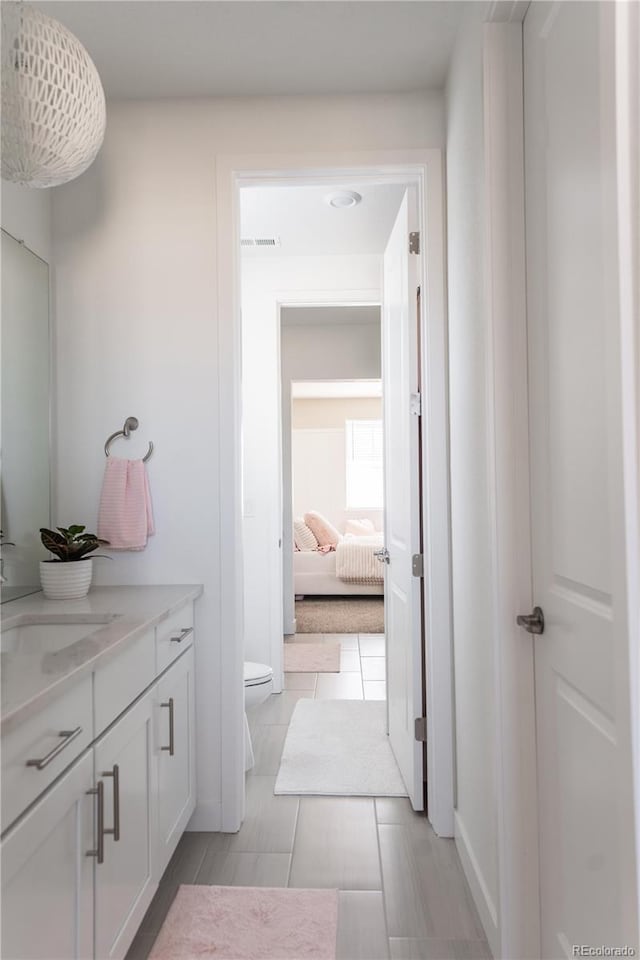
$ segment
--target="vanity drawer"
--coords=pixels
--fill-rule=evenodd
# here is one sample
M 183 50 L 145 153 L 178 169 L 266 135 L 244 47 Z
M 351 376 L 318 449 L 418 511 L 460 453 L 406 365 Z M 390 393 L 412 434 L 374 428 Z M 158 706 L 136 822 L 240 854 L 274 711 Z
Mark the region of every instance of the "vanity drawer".
M 3 832 L 93 741 L 92 716 L 92 677 L 88 675 L 39 712 L 2 737 L 2 828 Z
M 193 630 L 194 618 L 193 603 L 188 603 L 178 611 L 156 626 L 156 673 L 160 674 L 187 648 L 193 643 Z
M 132 642 L 117 656 L 103 667 L 98 667 L 94 674 L 94 728 L 96 738 L 155 680 L 155 665 L 154 634 L 151 630 Z

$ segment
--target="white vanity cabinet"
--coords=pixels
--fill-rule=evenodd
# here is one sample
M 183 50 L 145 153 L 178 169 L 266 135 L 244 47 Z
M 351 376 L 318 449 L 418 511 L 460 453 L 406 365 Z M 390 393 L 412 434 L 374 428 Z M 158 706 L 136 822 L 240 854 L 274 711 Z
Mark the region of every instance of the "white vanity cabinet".
M 94 847 L 94 826 L 95 794 L 89 792 L 94 787 L 93 758 L 89 751 L 63 775 L 52 790 L 43 797 L 2 842 L 2 957 L 8 960 L 85 960 L 93 955 L 93 858 L 86 855 Z
M 195 799 L 195 750 L 194 655 L 192 646 L 178 659 L 157 684 L 154 704 L 155 716 L 155 751 L 157 758 L 158 782 L 158 817 L 156 875 L 159 880 L 193 811 Z
M 143 696 L 94 746 L 95 781 L 101 795 L 102 809 L 99 813 L 96 831 L 96 845 L 102 853 L 95 863 L 95 955 L 102 958 L 124 957 L 155 891 L 152 875 L 154 833 L 154 797 L 156 790 L 156 777 L 152 754 L 152 705 L 155 693 L 151 691 Z
M 3 734 L 3 744 L 12 748 L 2 757 L 3 773 L 10 772 L 6 797 L 12 819 L 2 838 L 2 930 L 0 956 L 5 960 L 123 960 L 157 888 L 160 879 L 196 806 L 193 601 L 188 602 L 144 631 L 137 628 L 109 657 L 97 662 L 66 693 Z M 49 748 L 51 739 L 57 756 L 66 752 L 67 770 L 33 782 L 42 784 L 40 794 L 23 790 L 23 768 L 34 752 Z M 75 755 L 76 745 L 59 747 L 55 736 L 43 739 L 42 731 L 70 725 L 69 709 L 75 717 L 81 704 L 85 710 L 76 722 L 87 738 Z

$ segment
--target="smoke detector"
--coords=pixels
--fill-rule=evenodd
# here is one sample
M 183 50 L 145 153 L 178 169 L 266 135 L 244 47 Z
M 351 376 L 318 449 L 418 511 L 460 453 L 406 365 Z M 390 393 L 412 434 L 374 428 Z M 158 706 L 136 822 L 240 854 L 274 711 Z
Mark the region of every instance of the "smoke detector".
M 358 192 L 344 190 L 331 193 L 325 197 L 325 202 L 330 206 L 339 209 L 345 209 L 353 207 L 361 203 L 362 197 Z

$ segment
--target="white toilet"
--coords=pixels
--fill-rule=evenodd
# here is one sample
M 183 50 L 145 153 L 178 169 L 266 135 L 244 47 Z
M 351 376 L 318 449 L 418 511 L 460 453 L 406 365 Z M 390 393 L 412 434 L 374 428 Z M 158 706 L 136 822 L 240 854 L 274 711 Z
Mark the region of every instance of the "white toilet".
M 271 695 L 273 686 L 273 671 L 271 667 L 264 664 L 252 662 L 244 662 L 245 713 L 245 771 L 251 769 L 254 764 L 254 757 L 248 722 L 246 715 L 246 709 L 254 707 L 264 702 Z

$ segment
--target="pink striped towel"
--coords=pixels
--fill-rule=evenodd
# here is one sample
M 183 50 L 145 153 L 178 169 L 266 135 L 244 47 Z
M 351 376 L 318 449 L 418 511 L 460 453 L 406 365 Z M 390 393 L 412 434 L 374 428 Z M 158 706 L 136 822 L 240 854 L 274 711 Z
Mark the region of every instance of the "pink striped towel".
M 109 549 L 139 551 L 146 547 L 148 537 L 155 532 L 149 483 L 146 465 L 142 460 L 130 460 L 109 456 L 106 461 L 98 519 L 98 537 L 109 541 Z

